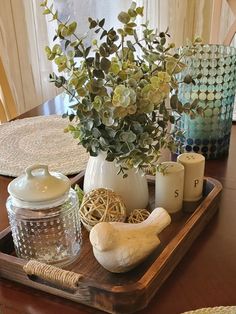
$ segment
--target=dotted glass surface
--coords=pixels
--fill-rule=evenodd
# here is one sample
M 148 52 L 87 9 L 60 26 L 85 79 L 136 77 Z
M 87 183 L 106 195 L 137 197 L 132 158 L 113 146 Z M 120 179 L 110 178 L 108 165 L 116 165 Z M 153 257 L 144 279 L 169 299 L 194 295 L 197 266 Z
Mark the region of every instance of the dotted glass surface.
M 228 153 L 232 120 L 233 109 L 235 97 L 236 85 L 236 48 L 219 45 L 203 45 L 195 56 L 189 57 L 183 61 L 189 66 L 178 76 L 181 83 L 186 74 L 191 74 L 194 78 L 196 85 L 188 85 L 180 83 L 179 90 L 179 98 L 183 104 L 191 102 L 195 99 L 199 100 L 199 104 L 204 108 L 206 108 L 204 117 L 198 117 L 192 121 L 185 113 L 177 123 L 177 128 L 183 130 L 185 135 L 185 140 L 183 140 L 183 145 L 186 151 L 190 152 L 192 151 L 201 153 L 208 159 L 216 159 Z M 201 78 L 195 78 L 201 73 Z
M 7 206 L 8 214 L 15 248 L 17 256 L 24 259 L 35 259 L 45 263 L 63 266 L 73 261 L 78 254 L 82 241 L 80 221 L 78 215 L 78 202 L 76 192 L 71 189 L 68 199 L 60 206 L 54 208 L 38 210 L 31 210 L 31 209 L 15 207 L 12 201 L 12 197 L 8 197 Z

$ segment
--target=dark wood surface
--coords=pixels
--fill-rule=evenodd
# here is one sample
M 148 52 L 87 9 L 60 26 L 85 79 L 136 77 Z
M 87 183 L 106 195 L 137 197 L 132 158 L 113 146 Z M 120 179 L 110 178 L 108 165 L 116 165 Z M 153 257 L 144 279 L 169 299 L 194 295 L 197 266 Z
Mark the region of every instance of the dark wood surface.
M 190 249 L 171 275 L 152 299 L 147 308 L 137 313 L 160 314 L 178 314 L 184 311 L 210 306 L 229 305 L 236 305 L 236 200 L 236 149 L 235 145 L 236 137 L 236 126 L 232 125 L 231 140 L 229 156 L 221 160 L 207 161 L 205 175 L 218 179 L 222 183 L 224 188 L 219 206 L 220 210 L 213 218 L 193 244 Z M 19 284 L 1 278 L 0 287 L 0 313 L 7 314 L 25 313 L 34 314 L 48 314 L 59 313 L 74 314 L 101 313 L 103 312 L 57 297 L 53 296 Z M 45 114 L 61 113 L 65 111 L 62 98 L 59 96 L 54 100 L 50 101 L 39 107 L 21 116 L 21 118 L 26 117 Z M 8 224 L 5 207 L 5 203 L 7 196 L 6 188 L 11 178 L 0 176 L 0 230 L 3 230 Z

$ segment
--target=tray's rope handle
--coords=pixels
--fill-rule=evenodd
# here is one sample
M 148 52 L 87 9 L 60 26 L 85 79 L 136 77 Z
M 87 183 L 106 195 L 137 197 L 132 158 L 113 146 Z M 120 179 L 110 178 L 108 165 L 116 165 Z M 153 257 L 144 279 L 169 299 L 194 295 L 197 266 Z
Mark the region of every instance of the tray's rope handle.
M 74 289 L 78 288 L 80 280 L 82 277 L 82 275 L 70 271 L 64 270 L 54 266 L 39 262 L 35 260 L 29 260 L 23 267 L 24 271 L 29 275 L 34 275 L 42 279 L 55 284 L 58 284 L 64 288 Z

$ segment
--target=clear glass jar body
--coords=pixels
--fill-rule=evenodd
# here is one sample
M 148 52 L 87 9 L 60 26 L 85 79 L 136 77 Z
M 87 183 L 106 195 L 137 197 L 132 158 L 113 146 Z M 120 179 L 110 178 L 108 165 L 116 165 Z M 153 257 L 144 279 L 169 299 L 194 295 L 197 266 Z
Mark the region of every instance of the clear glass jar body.
M 82 241 L 80 221 L 78 215 L 78 200 L 76 192 L 71 188 L 67 198 L 63 204 L 54 208 L 42 209 L 38 209 L 22 208 L 14 205 L 14 201 L 12 196 L 9 196 L 6 204 L 15 248 L 17 256 L 24 259 L 35 259 L 42 262 L 59 266 L 64 266 L 74 261 L 78 255 Z

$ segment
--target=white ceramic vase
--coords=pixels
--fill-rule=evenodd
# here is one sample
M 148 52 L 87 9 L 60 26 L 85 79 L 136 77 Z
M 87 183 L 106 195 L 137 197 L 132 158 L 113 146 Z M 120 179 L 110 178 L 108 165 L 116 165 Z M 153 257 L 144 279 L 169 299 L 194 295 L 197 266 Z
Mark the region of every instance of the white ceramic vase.
M 115 192 L 121 196 L 127 208 L 128 212 L 134 209 L 142 209 L 147 207 L 149 198 L 148 189 L 147 179 L 140 171 L 138 172 L 134 169 L 130 169 L 127 173 L 129 177 L 123 178 L 122 174 L 117 175 L 118 169 L 114 162 L 110 162 L 105 160 L 105 155 L 106 154 L 102 153 L 95 157 L 90 156 L 87 165 L 84 178 L 84 192 L 87 193 L 94 189 L 99 188 L 107 188 L 111 189 Z

